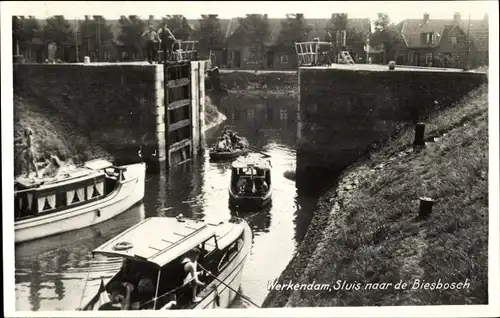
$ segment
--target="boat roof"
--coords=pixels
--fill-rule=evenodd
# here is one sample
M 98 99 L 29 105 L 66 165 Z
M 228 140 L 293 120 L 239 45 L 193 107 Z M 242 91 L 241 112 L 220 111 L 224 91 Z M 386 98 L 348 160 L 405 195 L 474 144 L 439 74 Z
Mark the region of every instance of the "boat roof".
M 219 225 L 188 219 L 179 219 L 171 217 L 151 217 L 146 219 L 103 244 L 91 252 L 94 254 L 100 254 L 110 256 L 120 256 L 150 262 L 162 267 L 177 258 L 183 255 L 193 248 L 215 236 L 219 239 L 225 237 L 235 225 L 231 223 L 226 223 Z M 126 250 L 116 250 L 115 245 L 122 242 L 127 242 L 131 244 L 130 248 Z
M 114 166 L 111 163 L 105 160 L 96 160 L 84 163 L 84 165 L 79 167 L 62 167 L 59 176 L 56 178 L 50 177 L 40 178 L 36 178 L 21 176 L 17 177 L 15 181 L 24 188 L 37 188 L 37 190 L 44 190 L 62 186 L 100 177 L 104 175 L 103 169 Z
M 270 169 L 271 165 L 270 166 L 269 156 L 259 153 L 250 153 L 246 155 L 238 157 L 232 164 L 233 169 L 234 168 L 242 168 L 253 167 L 261 169 Z

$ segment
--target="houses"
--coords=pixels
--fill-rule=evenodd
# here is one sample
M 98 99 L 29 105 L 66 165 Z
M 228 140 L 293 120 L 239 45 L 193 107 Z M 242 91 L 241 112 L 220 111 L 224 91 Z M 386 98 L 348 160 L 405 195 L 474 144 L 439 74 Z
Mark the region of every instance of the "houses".
M 222 59 L 221 66 L 232 69 L 274 69 L 278 70 L 297 69 L 298 63 L 295 48 L 282 45 L 282 43 L 278 43 L 278 39 L 282 29 L 282 21 L 285 19 L 268 19 L 269 27 L 269 38 L 263 43 L 253 43 L 246 39 L 240 26 L 237 18 L 230 20 L 225 33 L 225 47 L 223 50 L 223 55 L 228 57 Z M 361 62 L 365 61 L 364 42 L 367 36 L 371 31 L 371 24 L 369 19 L 349 19 L 347 27 L 349 34 L 356 34 L 353 37 L 347 36 L 347 49 L 356 61 Z M 323 40 L 327 38 L 327 31 L 331 26 L 331 19 L 306 19 L 306 23 L 310 26 L 312 30 L 309 34 L 309 40 L 316 38 Z
M 397 28 L 401 35 L 404 42 L 404 45 L 398 47 L 395 53 L 395 58 L 398 64 L 403 64 L 421 66 L 454 67 L 459 68 L 466 66 L 467 62 L 470 67 L 475 67 L 488 64 L 488 21 L 486 16 L 484 20 L 471 20 L 469 25 L 469 20 L 463 20 L 458 12 L 450 20 L 442 19 L 431 19 L 430 15 L 425 13 L 422 19 L 407 19 L 398 24 Z M 470 40 L 470 52 L 469 49 L 469 38 Z
M 428 13 L 420 19 L 405 19 L 396 25 L 390 26 L 386 32 L 372 32 L 370 19 L 347 19 L 346 48 L 356 63 L 367 63 L 369 58 L 370 62 L 385 64 L 394 59 L 397 64 L 404 65 L 451 67 L 475 67 L 488 64 L 488 18 L 477 20 L 462 19 L 459 13 L 448 19 L 433 19 Z M 269 35 L 265 41 L 256 41 L 251 39 L 246 35 L 238 17 L 230 19 L 219 19 L 223 39 L 221 43 L 213 47 L 203 47 L 208 45 L 198 44 L 199 56 L 206 59 L 210 56 L 213 65 L 230 69 L 272 69 L 279 70 L 296 69 L 298 64 L 295 48 L 280 42 L 280 37 L 285 19 L 268 18 Z M 89 56 L 92 61 L 119 61 L 144 59 L 144 54 L 142 46 L 133 47 L 120 42 L 121 29 L 119 20 L 107 20 L 99 22 L 94 18 L 87 17 L 82 21 L 68 21 L 75 36 L 57 47 L 55 56 L 66 62 L 83 61 L 83 56 Z M 35 37 L 31 42 L 20 45 L 22 53 L 28 62 L 44 62 L 49 56 L 48 48 L 52 41 L 46 43 L 39 37 Z M 332 18 L 306 18 L 305 22 L 311 29 L 307 40 L 319 39 L 323 41 L 332 41 L 328 30 L 333 30 Z M 199 40 L 201 26 L 199 19 L 188 19 L 177 22 L 191 39 Z M 143 20 L 145 25 L 152 25 L 158 30 L 162 24 L 162 20 L 149 15 L 149 19 Z M 38 20 L 42 28 L 46 24 L 46 20 Z

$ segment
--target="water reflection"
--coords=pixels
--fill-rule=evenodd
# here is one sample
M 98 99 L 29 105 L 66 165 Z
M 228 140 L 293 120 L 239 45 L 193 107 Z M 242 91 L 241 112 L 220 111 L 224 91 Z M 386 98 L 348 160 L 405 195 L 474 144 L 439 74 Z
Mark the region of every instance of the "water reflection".
M 236 213 L 248 222 L 254 233 L 252 249 L 244 268 L 241 289 L 243 293 L 257 303 L 262 303 L 267 294 L 267 282 L 278 277 L 291 258 L 297 245 L 303 237 L 315 206 L 314 198 L 296 191 L 295 183 L 283 177 L 284 172 L 295 166 L 296 124 L 296 99 L 278 100 L 267 99 L 249 100 L 230 96 L 221 101 L 220 107 L 229 120 L 207 134 L 207 144 L 213 143 L 226 124 L 247 138 L 254 151 L 263 151 L 271 155 L 273 187 L 273 197 L 272 204 L 263 209 L 237 212 L 228 207 L 228 188 L 230 180 L 231 163 L 209 163 L 208 153 L 200 154 L 191 161 L 177 167 L 147 176 L 144 203 L 107 222 L 86 229 L 16 246 L 16 309 L 21 310 L 72 310 L 78 307 L 90 259 L 90 251 L 127 228 L 150 216 L 174 216 L 181 213 L 187 217 L 199 218 L 216 223 L 227 220 Z M 101 277 L 108 280 L 120 266 L 120 259 L 102 258 L 97 259 L 89 274 L 90 279 L 84 298 L 94 295 L 99 285 Z M 242 307 L 253 306 L 245 300 L 237 298 L 232 307 Z

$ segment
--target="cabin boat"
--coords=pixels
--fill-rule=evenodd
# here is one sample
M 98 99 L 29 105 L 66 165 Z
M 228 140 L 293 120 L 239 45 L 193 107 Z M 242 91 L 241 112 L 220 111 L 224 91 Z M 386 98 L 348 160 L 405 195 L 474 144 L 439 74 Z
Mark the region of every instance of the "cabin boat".
M 61 175 L 54 178 L 35 179 L 23 177 L 16 178 L 14 185 L 15 242 L 19 243 L 83 228 L 106 221 L 125 211 L 143 199 L 145 190 L 145 173 L 146 165 L 142 163 L 127 165 L 118 167 L 106 160 L 96 159 L 85 163 L 81 166 L 65 171 Z
M 92 270 L 93 263 L 99 263 L 99 257 L 120 257 L 123 261 L 122 266 L 114 276 L 106 283 L 102 280 L 99 289 L 89 293 L 90 300 L 85 300 L 85 291 L 87 284 L 84 288 L 80 310 L 110 310 L 110 288 L 112 284 L 131 283 L 134 287 L 130 297 L 130 310 L 154 310 L 228 308 L 236 296 L 241 282 L 242 271 L 251 247 L 253 235 L 249 226 L 243 219 L 233 217 L 229 221 L 213 224 L 198 220 L 185 219 L 181 217 L 150 217 L 105 243 L 92 251 L 92 260 L 89 266 L 89 274 Z M 197 295 L 201 300 L 193 303 L 191 286 L 186 282 L 183 261 L 187 253 L 197 247 L 201 252 L 198 262 L 198 270 L 210 271 L 211 275 L 206 273 L 197 277 L 206 285 L 199 288 Z M 147 289 L 138 286 L 149 286 Z
M 248 206 L 252 207 L 256 206 L 261 207 L 270 203 L 272 194 L 271 179 L 271 164 L 268 155 L 257 153 L 252 153 L 240 157 L 232 163 L 231 179 L 229 189 L 229 202 L 231 206 Z

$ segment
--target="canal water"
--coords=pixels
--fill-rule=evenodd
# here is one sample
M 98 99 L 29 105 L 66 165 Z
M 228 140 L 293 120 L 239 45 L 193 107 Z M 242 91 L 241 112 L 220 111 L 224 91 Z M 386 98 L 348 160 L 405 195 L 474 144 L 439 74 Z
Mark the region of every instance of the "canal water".
M 89 274 L 90 251 L 127 228 L 150 216 L 174 216 L 181 213 L 186 217 L 201 218 L 207 221 L 224 221 L 237 214 L 247 220 L 254 233 L 253 246 L 244 269 L 240 292 L 258 304 L 262 303 L 267 294 L 268 281 L 277 278 L 290 260 L 298 244 L 305 234 L 312 215 L 317 198 L 296 188 L 294 183 L 283 176 L 284 172 L 295 168 L 296 118 L 296 99 L 281 100 L 269 99 L 247 99 L 231 96 L 221 101 L 220 109 L 229 118 L 220 126 L 207 133 L 207 143 L 212 143 L 226 125 L 247 138 L 253 149 L 271 155 L 273 186 L 274 191 L 272 206 L 259 210 L 240 212 L 229 210 L 227 186 L 230 179 L 230 164 L 217 164 L 209 162 L 207 153 L 167 172 L 147 175 L 146 194 L 143 203 L 139 204 L 113 219 L 96 226 L 16 246 L 15 266 L 16 294 L 16 309 L 29 311 L 50 310 L 73 310 L 78 308 L 84 287 L 90 294 L 95 292 L 101 278 L 109 279 L 120 266 L 120 259 L 100 258 Z M 252 307 L 247 300 L 238 296 L 231 307 Z M 87 274 L 91 280 L 85 286 Z

